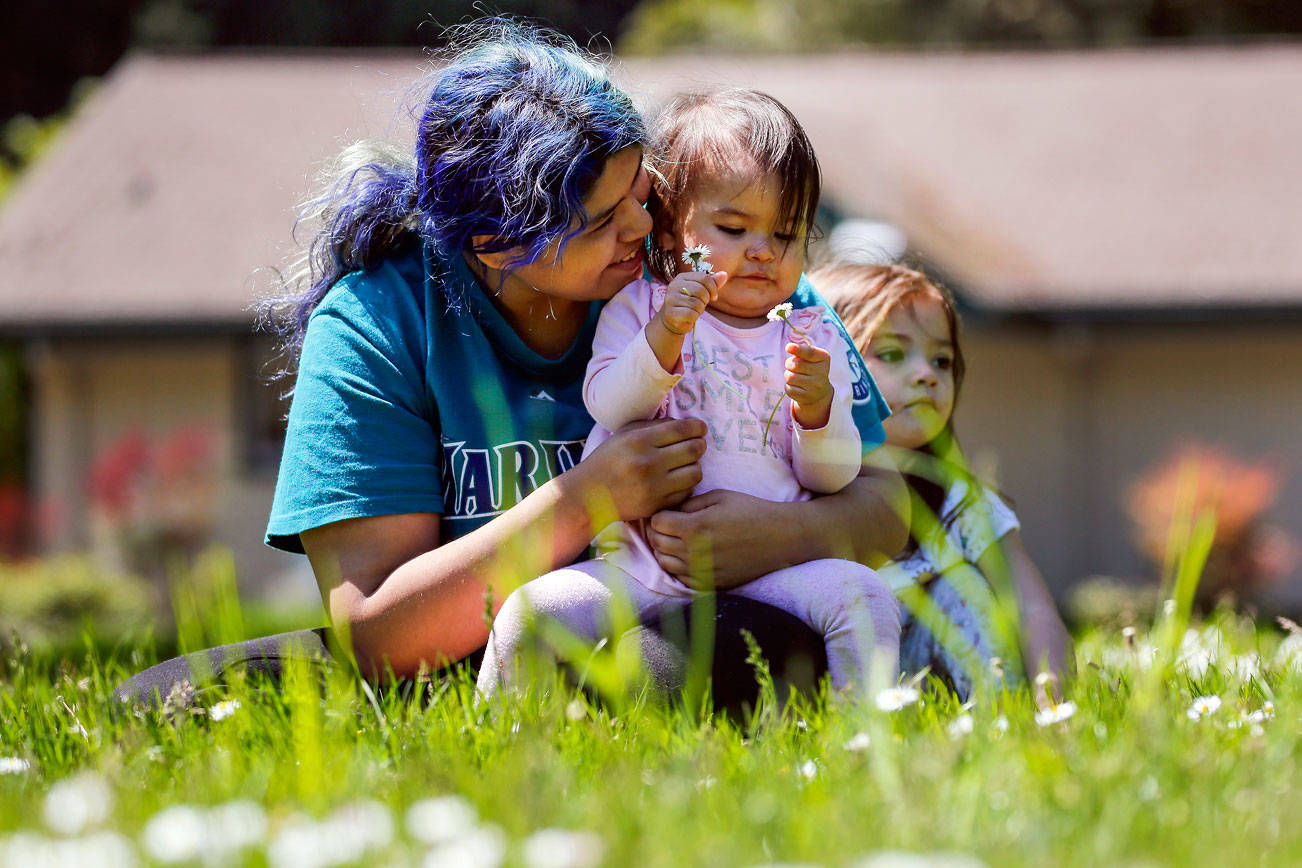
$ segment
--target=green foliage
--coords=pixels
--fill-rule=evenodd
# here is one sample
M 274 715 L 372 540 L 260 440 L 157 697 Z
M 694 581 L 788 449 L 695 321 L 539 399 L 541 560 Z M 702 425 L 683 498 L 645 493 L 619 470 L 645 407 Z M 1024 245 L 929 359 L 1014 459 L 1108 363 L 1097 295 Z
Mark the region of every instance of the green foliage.
M 1297 32 L 1302 26 L 1302 12 L 1285 4 L 1267 4 L 1245 0 L 1187 0 L 1175 4 L 1148 0 L 997 0 L 988 3 L 969 0 L 808 0 L 797 5 L 776 0 L 729 0 L 705 4 L 692 0 L 647 0 L 634 13 L 619 47 L 627 53 L 663 53 L 687 47 L 710 48 L 749 53 L 768 51 L 822 51 L 841 46 L 861 44 L 911 45 L 1008 44 L 1050 46 L 1078 46 L 1128 44 L 1156 39 L 1189 38 L 1270 32 Z
M 74 87 L 67 107 L 62 111 L 44 118 L 36 118 L 28 114 L 18 114 L 7 119 L 0 128 L 0 204 L 5 199 L 22 172 L 46 153 L 57 139 L 71 115 L 94 90 L 95 82 L 89 79 L 83 79 Z
M 52 558 L 0 563 L 0 643 L 13 635 L 28 645 L 39 647 L 61 646 L 79 636 L 87 625 L 92 625 L 95 634 L 111 641 L 132 632 L 141 632 L 151 624 L 157 603 L 147 584 L 138 577 L 103 571 L 88 555 L 67 555 Z

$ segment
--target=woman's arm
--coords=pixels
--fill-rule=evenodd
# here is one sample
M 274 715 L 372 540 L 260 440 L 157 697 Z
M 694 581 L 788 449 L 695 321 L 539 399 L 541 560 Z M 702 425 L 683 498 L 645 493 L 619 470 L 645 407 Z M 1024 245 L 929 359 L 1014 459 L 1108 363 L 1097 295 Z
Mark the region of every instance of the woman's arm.
M 910 510 L 906 486 L 884 450 L 878 449 L 866 456 L 860 475 L 841 491 L 807 501 L 777 503 L 730 491 L 716 490 L 688 499 L 679 508 L 662 510 L 651 517 L 648 538 L 662 567 L 685 583 L 700 589 L 735 587 L 774 570 L 820 558 L 845 558 L 877 568 L 905 546 Z M 692 571 L 693 562 L 708 563 L 712 569 Z
M 1034 685 L 1037 703 L 1042 704 L 1060 698 L 1060 682 L 1075 675 L 1075 660 L 1070 636 L 1061 618 L 1043 577 L 1025 549 L 1018 531 L 1012 529 L 980 556 L 976 566 L 987 577 L 1005 574 L 1010 578 L 1018 600 L 1021 640 L 1026 674 Z M 1046 677 L 1036 684 L 1036 676 L 1045 673 Z
M 397 676 L 413 676 L 423 664 L 434 666 L 463 658 L 487 641 L 486 610 L 496 611 L 506 596 L 521 583 L 571 561 L 581 554 L 596 531 L 612 521 L 640 519 L 680 502 L 702 478 L 697 462 L 705 449 L 703 424 L 697 420 L 664 420 L 631 427 L 614 435 L 577 466 L 539 487 L 511 509 L 467 535 L 441 545 L 441 520 L 438 514 L 407 514 L 343 520 L 300 533 L 335 626 L 346 634 L 363 673 L 375 678 L 391 668 Z

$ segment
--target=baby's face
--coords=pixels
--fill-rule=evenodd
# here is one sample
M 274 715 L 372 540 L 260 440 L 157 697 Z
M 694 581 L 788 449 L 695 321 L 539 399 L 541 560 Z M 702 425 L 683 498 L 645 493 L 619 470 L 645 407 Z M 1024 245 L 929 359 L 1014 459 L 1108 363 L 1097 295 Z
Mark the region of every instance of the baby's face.
M 776 174 L 712 178 L 699 184 L 685 200 L 676 237 L 659 239 L 664 246 L 672 248 L 679 264 L 685 249 L 704 244 L 711 250 L 708 259 L 716 271 L 727 272 L 728 278 L 711 310 L 744 319 L 763 317 L 795 291 L 804 266 L 805 239 L 803 228 L 780 224 L 780 183 Z M 689 267 L 680 264 L 680 271 Z

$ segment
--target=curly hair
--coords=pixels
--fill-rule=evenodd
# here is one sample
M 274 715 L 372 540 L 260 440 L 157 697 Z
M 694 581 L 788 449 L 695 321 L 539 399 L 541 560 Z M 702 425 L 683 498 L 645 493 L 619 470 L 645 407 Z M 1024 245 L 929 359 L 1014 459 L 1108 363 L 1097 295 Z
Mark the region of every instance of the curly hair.
M 322 227 L 283 283 L 285 293 L 262 304 L 263 315 L 281 334 L 291 358 L 297 358 L 311 313 L 334 284 L 346 273 L 371 266 L 414 237 L 449 255 L 520 250 L 507 269 L 536 261 L 554 242 L 562 245 L 586 226 L 583 201 L 613 153 L 647 141 L 645 124 L 629 97 L 613 84 L 604 65 L 560 34 L 499 18 L 463 26 L 443 56 L 445 64 L 431 75 L 411 154 L 391 146 L 362 142 L 343 151 L 323 192 L 304 206 L 299 218 Z

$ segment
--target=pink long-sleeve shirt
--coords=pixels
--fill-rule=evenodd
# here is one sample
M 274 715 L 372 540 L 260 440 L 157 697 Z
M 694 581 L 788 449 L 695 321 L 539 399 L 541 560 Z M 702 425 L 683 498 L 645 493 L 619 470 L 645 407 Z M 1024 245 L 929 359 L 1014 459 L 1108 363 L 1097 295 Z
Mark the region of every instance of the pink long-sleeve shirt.
M 604 307 L 594 338 L 593 354 L 585 375 L 584 402 L 597 424 L 587 442 L 585 455 L 610 436 L 610 432 L 632 421 L 656 418 L 701 418 L 708 426 L 706 454 L 700 460 L 703 477 L 693 494 L 724 488 L 775 501 L 795 501 L 839 490 L 859 474 L 863 446 L 852 415 L 851 373 L 841 331 L 818 306 L 794 310 L 787 322 L 768 322 L 756 328 L 738 328 L 722 322 L 706 311 L 686 338 L 679 363 L 673 373 L 664 370 L 647 341 L 644 328 L 664 302 L 665 286 L 640 279 L 628 285 Z M 785 344 L 800 339 L 792 325 L 806 333 L 811 343 L 829 351 L 834 398 L 828 424 L 815 430 L 797 425 L 784 392 Z M 695 593 L 659 567 L 646 540 L 644 522 L 625 523 L 606 558 L 652 590 L 676 596 Z M 765 437 L 765 425 L 779 400 L 779 406 Z

